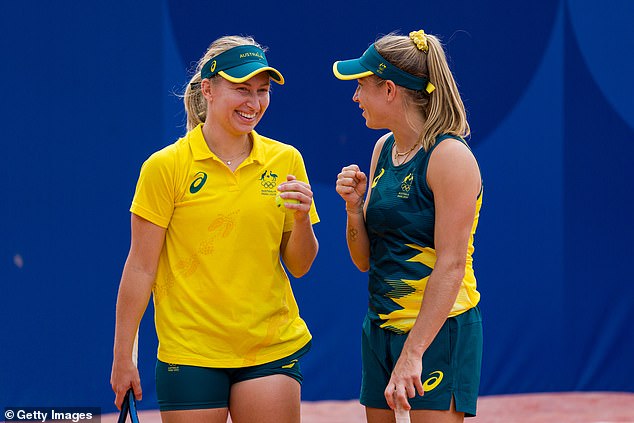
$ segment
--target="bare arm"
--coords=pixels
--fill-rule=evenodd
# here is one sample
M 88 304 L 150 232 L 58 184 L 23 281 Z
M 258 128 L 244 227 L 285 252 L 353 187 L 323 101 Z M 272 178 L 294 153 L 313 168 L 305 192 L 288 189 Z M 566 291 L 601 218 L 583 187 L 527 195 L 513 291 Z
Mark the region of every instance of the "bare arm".
M 132 213 L 131 222 L 131 244 L 129 254 L 124 267 L 120 283 L 116 308 L 116 320 L 111 379 L 111 386 L 116 395 L 115 404 L 119 410 L 125 394 L 129 388 L 133 388 L 136 399 L 142 399 L 142 392 L 138 370 L 132 359 L 133 345 L 141 319 L 147 307 L 155 277 L 159 256 L 163 246 L 166 230 Z
M 353 164 L 343 168 L 338 175 L 336 189 L 339 194 L 346 202 L 347 221 L 346 228 L 346 238 L 349 251 L 354 264 L 360 270 L 364 272 L 369 270 L 370 264 L 369 258 L 370 254 L 370 249 L 369 240 L 365 224 L 365 215 L 367 207 L 367 201 L 370 197 L 372 187 L 368 185 L 368 180 L 366 175 L 360 169 L 357 165 Z M 370 175 L 374 174 L 379 155 L 385 141 L 389 135 L 389 133 L 379 139 L 374 147 L 370 169 Z
M 295 210 L 294 217 L 294 225 L 292 231 L 283 233 L 280 249 L 282 258 L 287 268 L 292 275 L 299 278 L 307 273 L 316 257 L 318 250 L 318 242 L 314 233 L 309 213 L 312 203 L 313 195 L 310 185 L 304 182 L 298 180 L 292 175 L 287 175 L 287 181 L 281 184 L 279 188 L 280 192 L 280 196 L 284 199 L 294 199 L 299 201 L 299 204 L 287 203 L 286 207 Z
M 434 339 L 447 318 L 456 300 L 464 276 L 468 244 L 476 209 L 476 202 L 481 186 L 480 173 L 474 157 L 465 145 L 456 140 L 446 140 L 433 151 L 428 170 L 428 182 L 433 192 L 436 212 L 434 241 L 437 259 L 425 290 L 419 314 L 413 327 L 409 334 L 385 392 L 386 399 L 391 408 L 398 406 L 408 409 L 407 397 L 413 398 L 416 391 L 423 396 L 423 388 L 421 378 L 422 370 L 422 356 Z
M 364 198 L 367 186 L 367 178 L 365 173 L 361 172 L 358 166 L 354 164 L 344 167 L 338 176 L 336 190 L 346 202 L 346 211 L 347 215 L 346 230 L 346 238 L 349 251 L 352 260 L 356 267 L 363 272 L 369 270 L 369 256 L 370 252 L 369 241 L 365 225 L 365 211 Z

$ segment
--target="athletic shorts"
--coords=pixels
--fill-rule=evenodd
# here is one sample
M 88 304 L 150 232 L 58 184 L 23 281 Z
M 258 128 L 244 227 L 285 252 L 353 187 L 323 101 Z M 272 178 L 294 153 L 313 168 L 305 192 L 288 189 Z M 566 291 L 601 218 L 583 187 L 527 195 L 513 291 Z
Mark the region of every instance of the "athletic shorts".
M 480 379 L 483 336 L 481 317 L 479 307 L 475 307 L 460 315 L 447 319 L 434 340 L 422 357 L 423 372 L 421 378 L 425 392 L 423 396 L 417 395 L 408 399 L 412 409 L 439 410 L 449 410 L 452 396 L 455 398 L 455 407 L 458 412 L 464 412 L 467 417 L 475 416 Z M 362 346 L 362 356 L 363 366 L 360 402 L 367 407 L 389 409 L 384 393 L 407 336 L 383 329 L 374 324 L 366 317 L 363 325 Z
M 160 411 L 224 408 L 228 408 L 231 385 L 240 382 L 267 376 L 281 374 L 286 375 L 296 380 L 301 384 L 303 380 L 299 360 L 311 348 L 311 341 L 301 349 L 287 357 L 272 362 L 259 365 L 241 368 L 211 368 L 165 363 L 157 359 L 155 375 L 156 381 L 157 397 Z

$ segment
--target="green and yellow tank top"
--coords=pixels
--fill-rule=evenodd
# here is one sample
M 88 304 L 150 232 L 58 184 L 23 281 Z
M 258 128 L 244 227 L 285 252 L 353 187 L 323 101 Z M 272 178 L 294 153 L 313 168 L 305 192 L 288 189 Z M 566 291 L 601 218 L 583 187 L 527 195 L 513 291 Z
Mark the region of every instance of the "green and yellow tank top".
M 427 282 L 436 262 L 434 239 L 435 207 L 433 194 L 427 183 L 427 169 L 431 153 L 444 139 L 457 137 L 450 135 L 439 136 L 430 151 L 421 150 L 408 162 L 398 166 L 393 164 L 391 156 L 394 140 L 392 134 L 385 142 L 379 156 L 372 182 L 372 190 L 366 212 L 366 226 L 370 242 L 369 303 L 368 316 L 374 324 L 397 333 L 407 333 L 412 327 L 419 312 Z M 477 226 L 482 199 L 482 190 L 477 200 L 476 210 L 467 252 L 465 275 L 456 301 L 448 317 L 456 316 L 476 306 L 480 298 L 475 279 L 472 260 L 474 234 Z

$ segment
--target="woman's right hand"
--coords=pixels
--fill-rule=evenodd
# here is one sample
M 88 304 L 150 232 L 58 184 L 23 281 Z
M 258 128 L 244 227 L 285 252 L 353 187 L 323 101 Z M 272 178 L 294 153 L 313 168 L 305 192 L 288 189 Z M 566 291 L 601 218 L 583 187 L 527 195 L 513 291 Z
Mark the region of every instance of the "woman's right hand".
M 353 211 L 357 210 L 362 213 L 364 197 L 367 189 L 367 177 L 356 164 L 351 164 L 351 165 L 344 167 L 338 175 L 337 179 L 336 188 L 337 193 L 346 201 L 346 209 L 349 211 Z
M 137 400 L 142 400 L 142 391 L 138 369 L 130 358 L 130 360 L 115 360 L 113 363 L 110 383 L 115 395 L 115 405 L 120 410 L 126 392 L 131 388 L 133 389 L 134 395 Z

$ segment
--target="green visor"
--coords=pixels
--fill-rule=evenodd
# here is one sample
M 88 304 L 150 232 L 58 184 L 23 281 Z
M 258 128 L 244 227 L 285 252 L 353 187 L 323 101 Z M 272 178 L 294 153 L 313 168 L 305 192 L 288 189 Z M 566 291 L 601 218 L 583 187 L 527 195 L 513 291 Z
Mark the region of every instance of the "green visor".
M 275 69 L 269 66 L 264 53 L 260 48 L 252 45 L 245 45 L 232 48 L 212 58 L 204 64 L 201 70 L 201 78 L 206 79 L 218 75 L 231 82 L 236 83 L 241 83 L 264 71 L 268 71 L 271 79 L 279 84 L 284 84 L 284 79 L 281 73 Z
M 412 75 L 393 65 L 379 54 L 372 44 L 360 58 L 342 61 L 338 61 L 333 64 L 333 72 L 338 79 L 345 80 L 359 79 L 373 74 L 383 79 L 392 81 L 396 84 L 417 91 L 424 90 L 430 94 L 436 88 L 428 79 Z

